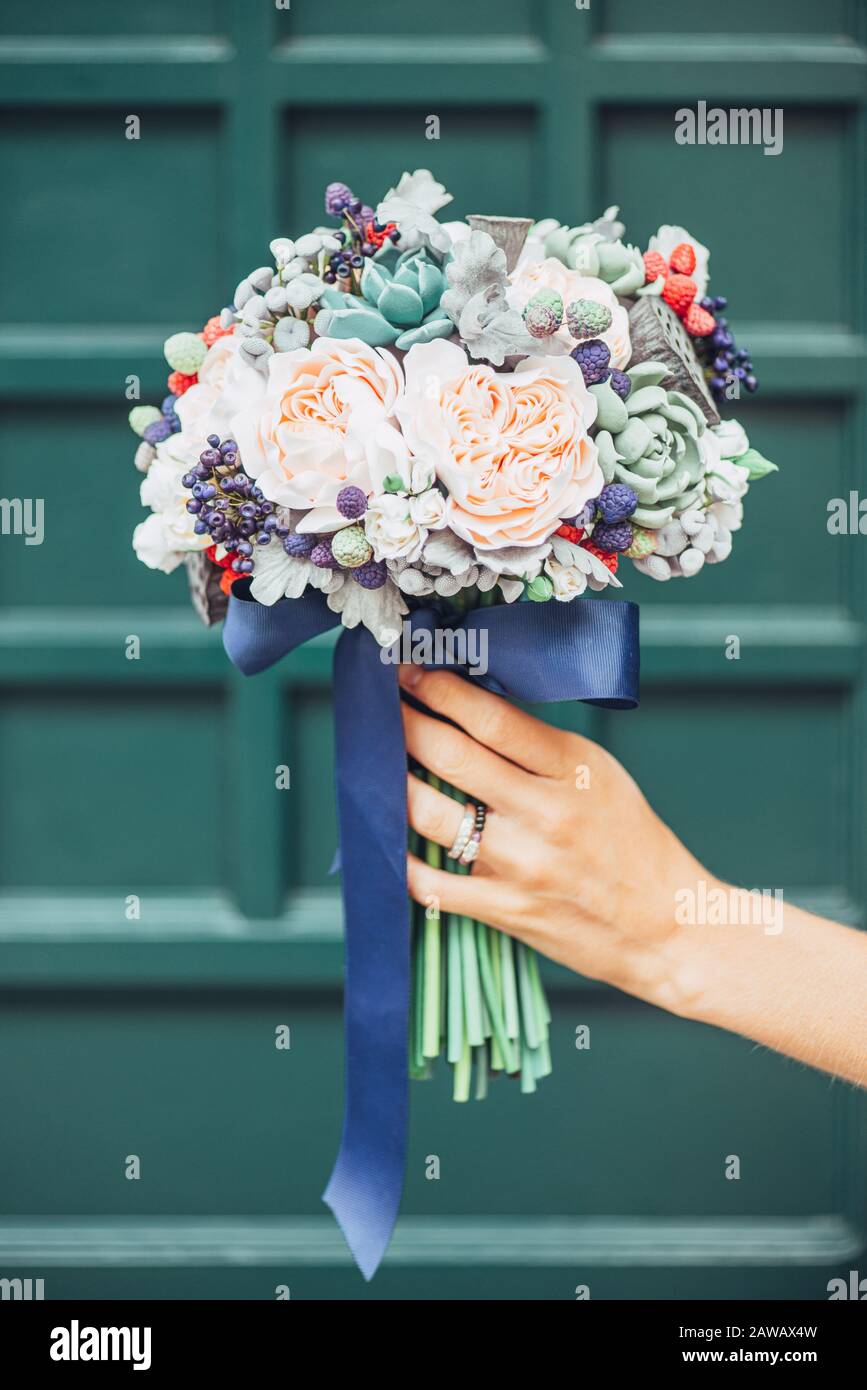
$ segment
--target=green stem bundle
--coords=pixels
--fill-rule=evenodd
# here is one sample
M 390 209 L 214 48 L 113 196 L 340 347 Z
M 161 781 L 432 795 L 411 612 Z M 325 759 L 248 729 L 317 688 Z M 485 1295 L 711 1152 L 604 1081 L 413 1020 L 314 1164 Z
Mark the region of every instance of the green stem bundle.
M 410 1075 L 417 1080 L 431 1077 L 433 1061 L 443 1054 L 453 1071 L 453 1099 L 460 1102 L 486 1096 L 490 1078 L 500 1074 L 519 1075 L 522 1092 L 534 1092 L 537 1081 L 551 1072 L 549 1037 L 550 1014 L 535 953 L 527 946 L 467 916 L 441 912 L 437 900 L 413 907 L 413 996 L 410 1014 Z M 440 846 L 416 837 L 416 851 L 433 867 L 466 874 L 470 869 L 448 858 Z M 464 795 L 441 783 L 435 775 L 419 769 L 430 785 L 464 802 Z

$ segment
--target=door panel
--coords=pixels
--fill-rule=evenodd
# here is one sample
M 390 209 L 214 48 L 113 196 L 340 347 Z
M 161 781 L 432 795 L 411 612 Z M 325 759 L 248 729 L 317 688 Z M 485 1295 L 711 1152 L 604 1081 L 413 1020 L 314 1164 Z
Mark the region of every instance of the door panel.
M 545 714 L 610 746 L 710 870 L 862 925 L 864 897 L 864 539 L 826 534 L 827 500 L 865 486 L 864 7 L 849 0 L 731 0 L 725 5 L 608 0 L 582 12 L 568 0 L 514 0 L 358 6 L 348 0 L 293 0 L 289 8 L 231 0 L 126 6 L 79 0 L 45 10 L 6 0 L 0 35 L 0 491 L 45 498 L 45 543 L 0 537 L 0 1078 L 0 1275 L 45 1278 L 47 1297 L 269 1298 L 286 1282 L 295 1298 L 567 1298 L 584 1282 L 594 1298 L 825 1297 L 827 1280 L 864 1261 L 865 1104 L 854 1092 L 734 1037 L 676 1019 L 550 966 L 556 1073 L 532 1098 L 502 1081 L 482 1105 L 453 1106 L 445 1078 L 414 1087 L 406 1197 L 393 1248 L 370 1288 L 360 1278 L 320 1197 L 340 1135 L 342 1068 L 340 907 L 329 869 L 334 843 L 329 640 L 317 642 L 256 681 L 242 682 L 189 610 L 183 575 L 150 575 L 128 548 L 139 509 L 124 391 L 134 373 L 147 400 L 161 394 L 163 337 L 214 313 L 275 236 L 318 222 L 324 183 L 342 177 L 372 199 L 408 168 L 430 166 L 455 195 L 454 216 L 483 211 L 585 220 L 618 201 L 633 239 L 680 220 L 712 248 L 714 282 L 760 366 L 761 394 L 741 407 L 750 434 L 783 471 L 755 492 L 729 564 L 684 586 L 632 581 L 642 607 L 643 703 L 632 716 L 566 707 Z M 673 140 L 674 111 L 702 100 L 783 108 L 785 149 L 679 147 Z M 140 115 L 141 140 L 125 140 L 126 115 Z M 441 1181 L 425 1179 L 428 1154 L 440 1156 Z M 741 1158 L 741 1180 L 724 1178 L 730 1154 Z M 291 788 L 274 789 L 279 764 L 290 766 Z M 591 1049 L 575 1049 L 578 1026 L 590 1025 Z M 741 637 L 740 660 L 725 659 L 729 635 Z M 424 138 L 429 115 L 440 117 L 440 140 Z M 126 659 L 128 636 L 141 638 L 140 659 Z

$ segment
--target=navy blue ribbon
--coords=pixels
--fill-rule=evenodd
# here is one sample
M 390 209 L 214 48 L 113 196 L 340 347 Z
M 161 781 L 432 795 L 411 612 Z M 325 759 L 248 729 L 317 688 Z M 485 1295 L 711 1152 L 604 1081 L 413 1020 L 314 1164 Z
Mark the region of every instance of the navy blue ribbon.
M 410 984 L 410 921 L 406 874 L 407 835 L 406 762 L 396 664 L 387 660 L 370 632 L 361 627 L 343 630 L 334 657 L 336 769 L 345 930 L 345 1093 L 343 1133 L 337 1160 L 323 1199 L 330 1207 L 366 1280 L 373 1276 L 388 1245 L 399 1208 L 404 1180 L 408 1114 L 408 1027 Z M 613 600 L 577 600 L 567 603 L 520 603 L 480 608 L 459 616 L 421 607 L 410 614 L 403 631 L 411 639 L 445 629 L 478 629 L 474 650 L 485 652 L 487 671 L 472 678 L 494 692 L 533 702 L 579 700 L 611 708 L 633 708 L 638 703 L 638 608 L 632 603 Z M 237 584 L 230 599 L 223 641 L 230 659 L 245 675 L 262 671 L 313 637 L 341 623 L 318 590 L 268 607 L 258 604 Z

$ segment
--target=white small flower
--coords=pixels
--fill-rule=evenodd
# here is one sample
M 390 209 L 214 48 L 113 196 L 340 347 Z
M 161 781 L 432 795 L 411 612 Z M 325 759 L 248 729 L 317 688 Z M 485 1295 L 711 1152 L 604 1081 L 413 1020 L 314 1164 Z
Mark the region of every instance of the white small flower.
M 733 503 L 742 498 L 749 489 L 749 474 L 747 469 L 728 459 L 721 459 L 712 465 L 712 471 L 707 474 L 707 491 L 712 500 Z
M 424 527 L 430 530 L 440 530 L 446 525 L 446 503 L 444 495 L 438 488 L 433 487 L 409 499 L 409 513 L 412 520 L 420 527 Z
M 728 459 L 736 459 L 748 451 L 749 441 L 743 426 L 735 419 L 723 420 L 711 431 L 719 443 L 721 457 Z
M 405 171 L 396 187 L 389 191 L 375 210 L 379 222 L 396 222 L 401 234 L 400 248 L 404 250 L 425 244 L 442 254 L 449 250 L 452 241 L 448 232 L 433 214 L 452 201 L 452 197 L 427 169 L 420 169 L 411 174 Z
M 435 470 L 429 462 L 414 458 L 412 462 L 410 480 L 410 492 L 414 495 L 425 494 L 435 483 Z
M 570 601 L 584 593 L 587 586 L 587 576 L 575 565 L 562 564 L 553 558 L 549 558 L 545 563 L 544 569 L 553 586 L 553 597 L 559 601 Z
M 181 477 L 196 461 L 205 443 L 200 439 L 177 434 L 157 447 L 157 454 L 141 484 L 140 493 L 142 504 L 151 507 L 153 513 L 136 527 L 133 537 L 133 547 L 139 559 L 150 568 L 170 573 L 181 563 L 186 553 L 207 548 L 211 543 L 209 535 L 197 535 L 194 530 L 196 518 L 185 509 L 192 493 L 181 485 Z
M 410 502 L 408 498 L 387 493 L 374 498 L 364 516 L 365 533 L 374 550 L 376 560 L 385 560 L 403 556 L 412 561 L 419 557 L 428 534 L 426 527 L 418 525 L 410 514 Z

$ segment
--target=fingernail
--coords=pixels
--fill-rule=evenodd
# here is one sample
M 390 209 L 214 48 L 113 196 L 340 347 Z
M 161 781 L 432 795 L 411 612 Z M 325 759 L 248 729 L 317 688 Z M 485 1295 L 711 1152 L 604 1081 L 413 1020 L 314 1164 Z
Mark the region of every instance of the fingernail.
M 416 687 L 422 676 L 422 672 L 420 668 L 411 664 L 405 664 L 400 666 L 399 671 L 399 679 L 401 684 L 408 689 L 412 689 Z

